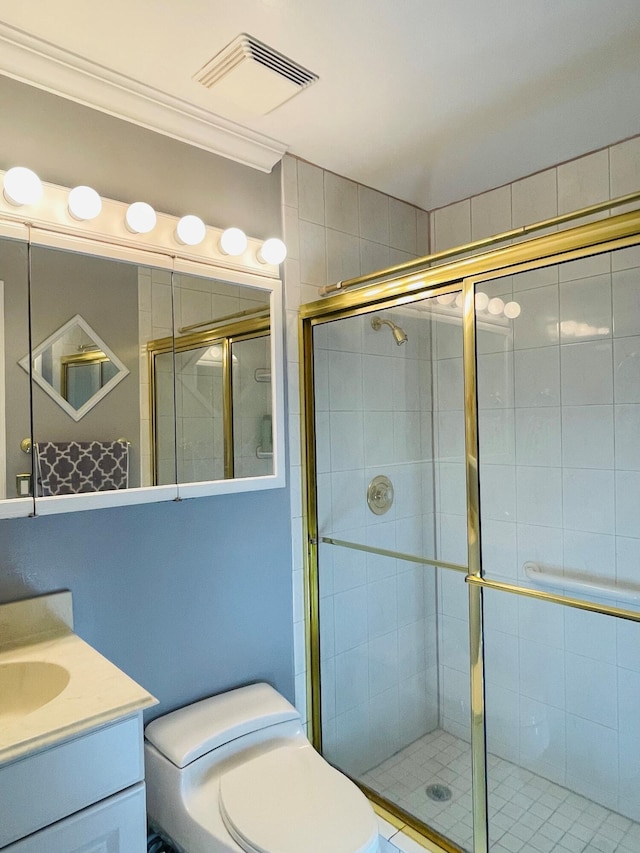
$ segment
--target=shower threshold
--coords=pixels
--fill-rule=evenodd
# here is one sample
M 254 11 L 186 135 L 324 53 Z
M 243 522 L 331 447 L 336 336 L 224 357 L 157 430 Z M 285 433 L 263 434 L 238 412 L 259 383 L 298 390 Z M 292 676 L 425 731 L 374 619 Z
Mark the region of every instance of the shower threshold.
M 489 754 L 487 759 L 488 769 L 490 845 L 491 853 L 638 853 L 640 849 L 640 824 L 631 820 L 565 788 L 497 756 Z M 471 748 L 466 741 L 437 728 L 360 777 L 363 783 L 411 813 L 470 853 L 473 849 L 471 805 Z M 450 789 L 452 798 L 445 800 L 431 799 L 426 792 L 434 786 Z

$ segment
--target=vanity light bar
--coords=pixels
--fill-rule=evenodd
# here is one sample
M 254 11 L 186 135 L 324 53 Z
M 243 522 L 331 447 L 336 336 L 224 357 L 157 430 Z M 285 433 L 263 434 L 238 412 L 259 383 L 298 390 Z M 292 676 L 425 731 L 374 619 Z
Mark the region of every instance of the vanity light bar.
M 28 226 L 41 229 L 127 245 L 176 257 L 216 264 L 227 268 L 253 272 L 261 276 L 278 277 L 278 267 L 286 256 L 286 246 L 278 237 L 262 241 L 249 238 L 239 228 L 219 229 L 208 226 L 197 216 L 187 215 L 180 218 L 158 213 L 147 202 L 137 201 L 129 205 L 115 200 L 103 199 L 89 186 L 78 186 L 72 189 L 42 182 L 34 172 L 24 167 L 14 167 L 4 172 L 0 170 L 4 193 L 0 197 L 0 226 L 5 225 L 11 232 L 13 227 Z

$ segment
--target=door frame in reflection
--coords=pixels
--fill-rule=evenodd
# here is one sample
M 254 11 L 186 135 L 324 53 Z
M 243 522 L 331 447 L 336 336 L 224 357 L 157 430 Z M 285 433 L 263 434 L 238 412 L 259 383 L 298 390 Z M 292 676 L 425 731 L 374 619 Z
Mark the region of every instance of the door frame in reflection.
M 235 343 L 271 335 L 270 319 L 267 306 L 256 309 L 256 313 L 264 316 L 247 317 L 216 326 L 215 328 L 191 333 L 178 337 L 168 336 L 164 338 L 151 341 L 147 344 L 149 375 L 150 433 L 152 476 L 152 485 L 158 485 L 158 479 L 160 452 L 160 442 L 158 436 L 158 406 L 159 402 L 156 360 L 159 355 L 172 353 L 175 360 L 175 355 L 217 345 L 221 347 L 223 440 L 224 479 L 234 479 L 233 385 L 232 380 L 232 348 Z M 174 384 L 177 378 L 174 364 Z M 176 479 L 178 473 L 176 466 Z

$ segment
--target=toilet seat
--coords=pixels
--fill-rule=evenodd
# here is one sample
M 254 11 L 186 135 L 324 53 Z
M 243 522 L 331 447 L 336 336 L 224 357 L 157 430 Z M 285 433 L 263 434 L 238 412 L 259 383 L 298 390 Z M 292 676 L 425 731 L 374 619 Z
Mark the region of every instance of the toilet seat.
M 378 849 L 378 827 L 370 805 L 360 790 L 349 780 L 333 768 L 308 744 L 300 746 L 288 745 L 280 746 L 242 764 L 222 775 L 220 780 L 219 801 L 220 813 L 228 832 L 246 853 L 375 853 Z

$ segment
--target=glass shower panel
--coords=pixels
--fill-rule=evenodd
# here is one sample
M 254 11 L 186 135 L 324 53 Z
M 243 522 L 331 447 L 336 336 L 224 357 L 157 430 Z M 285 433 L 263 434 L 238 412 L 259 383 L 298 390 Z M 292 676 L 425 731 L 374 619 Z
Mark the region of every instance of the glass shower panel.
M 633 583 L 640 597 L 640 580 L 628 557 L 630 545 L 640 538 L 640 516 L 632 509 L 640 498 L 640 458 L 637 451 L 640 422 L 640 251 L 635 247 L 493 280 L 476 288 L 507 307 L 494 320 L 476 299 L 480 489 L 483 572 L 488 577 L 542 589 L 562 595 L 615 597 L 618 584 Z M 492 334 L 496 344 L 488 346 L 481 330 L 494 324 L 499 330 Z
M 471 806 L 468 599 L 464 576 L 467 559 L 461 301 L 456 293 L 314 326 L 314 364 L 320 609 L 320 656 L 323 750 L 331 762 L 463 848 L 471 842 Z M 431 566 L 423 560 L 457 564 L 461 571 Z
M 492 851 L 519 850 L 564 853 L 568 851 L 631 851 L 640 849 L 640 787 L 638 783 L 640 747 L 636 724 L 640 713 L 640 623 L 493 590 L 485 590 L 485 672 L 489 830 Z

